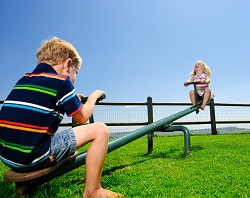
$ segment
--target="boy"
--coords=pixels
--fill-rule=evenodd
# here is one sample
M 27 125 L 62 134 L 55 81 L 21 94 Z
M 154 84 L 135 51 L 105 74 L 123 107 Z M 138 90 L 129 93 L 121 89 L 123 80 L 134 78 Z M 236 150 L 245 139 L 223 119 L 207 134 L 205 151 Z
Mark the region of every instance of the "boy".
M 102 123 L 96 123 L 80 126 L 60 132 L 56 132 L 63 117 L 64 113 L 72 117 L 80 124 L 84 124 L 89 118 L 94 110 L 94 106 L 97 100 L 104 92 L 99 90 L 94 91 L 88 98 L 87 102 L 84 105 L 80 102 L 81 94 L 76 95 L 75 89 L 73 85 L 82 62 L 82 60 L 75 48 L 68 42 L 54 37 L 50 40 L 44 41 L 37 52 L 37 56 L 38 64 L 32 73 L 25 74 L 17 83 L 6 99 L 2 107 L 0 114 L 0 156 L 3 163 L 17 171 L 30 171 L 40 169 L 49 166 L 74 154 L 76 150 L 80 148 L 89 142 L 92 142 L 87 153 L 86 160 L 86 185 L 84 193 L 84 198 L 89 197 L 118 197 L 119 194 L 102 188 L 100 182 L 102 169 L 106 155 L 109 136 L 108 127 Z

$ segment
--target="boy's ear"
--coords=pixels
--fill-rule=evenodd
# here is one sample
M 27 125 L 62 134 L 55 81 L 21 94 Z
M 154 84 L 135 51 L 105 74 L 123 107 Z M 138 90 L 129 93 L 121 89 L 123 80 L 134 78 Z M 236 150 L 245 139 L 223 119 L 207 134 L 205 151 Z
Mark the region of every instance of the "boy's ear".
M 72 66 L 72 59 L 70 58 L 66 59 L 68 60 L 68 65 L 71 66 Z
M 64 70 L 65 69 L 67 69 L 68 71 L 69 66 L 72 66 L 72 59 L 71 58 L 67 58 L 63 63 Z

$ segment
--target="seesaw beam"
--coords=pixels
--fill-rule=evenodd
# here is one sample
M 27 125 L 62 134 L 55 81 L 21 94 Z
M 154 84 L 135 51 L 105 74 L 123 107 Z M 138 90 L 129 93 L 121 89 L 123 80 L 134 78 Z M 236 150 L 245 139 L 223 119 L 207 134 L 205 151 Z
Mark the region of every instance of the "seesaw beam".
M 132 132 L 120 138 L 113 140 L 108 143 L 108 151 L 106 152 L 110 152 L 123 146 L 147 134 L 155 131 L 160 130 L 164 127 L 170 126 L 172 122 L 193 112 L 197 110 L 200 106 L 200 104 L 193 106 L 184 110 L 167 117 L 159 120 L 143 127 Z M 68 172 L 81 166 L 85 164 L 86 156 L 86 152 L 79 154 L 71 163 L 67 163 L 60 167 L 54 171 L 48 174 L 35 179 L 23 182 L 16 182 L 16 188 L 19 194 L 22 194 L 23 192 L 28 190 L 34 186 L 37 186 L 49 181 Z

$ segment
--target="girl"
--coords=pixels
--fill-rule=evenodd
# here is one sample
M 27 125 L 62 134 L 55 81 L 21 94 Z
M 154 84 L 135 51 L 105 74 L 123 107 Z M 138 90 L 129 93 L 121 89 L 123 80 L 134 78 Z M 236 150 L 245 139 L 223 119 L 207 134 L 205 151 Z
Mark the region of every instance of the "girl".
M 191 77 L 188 81 L 184 82 L 184 87 L 188 86 L 188 83 L 191 82 L 200 82 L 200 83 L 196 85 L 197 91 L 197 98 L 199 102 L 203 102 L 202 103 L 200 107 L 203 111 L 205 108 L 206 104 L 209 99 L 213 97 L 213 96 L 211 93 L 211 91 L 208 84 L 210 83 L 210 78 L 212 74 L 210 69 L 207 65 L 207 64 L 200 60 L 195 63 L 195 65 L 193 71 L 190 73 Z M 190 99 L 193 105 L 195 105 L 195 95 L 194 90 L 191 90 L 190 93 Z

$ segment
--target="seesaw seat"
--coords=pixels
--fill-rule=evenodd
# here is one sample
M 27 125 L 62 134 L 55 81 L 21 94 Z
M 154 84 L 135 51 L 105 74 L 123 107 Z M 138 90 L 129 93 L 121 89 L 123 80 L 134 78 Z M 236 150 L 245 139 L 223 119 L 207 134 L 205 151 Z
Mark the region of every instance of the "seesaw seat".
M 49 173 L 53 171 L 65 163 L 75 158 L 79 154 L 76 152 L 71 156 L 65 159 L 50 167 L 45 168 L 37 171 L 29 172 L 17 172 L 13 170 L 11 170 L 7 171 L 4 175 L 4 180 L 8 182 L 22 182 L 27 181 L 40 177 Z

